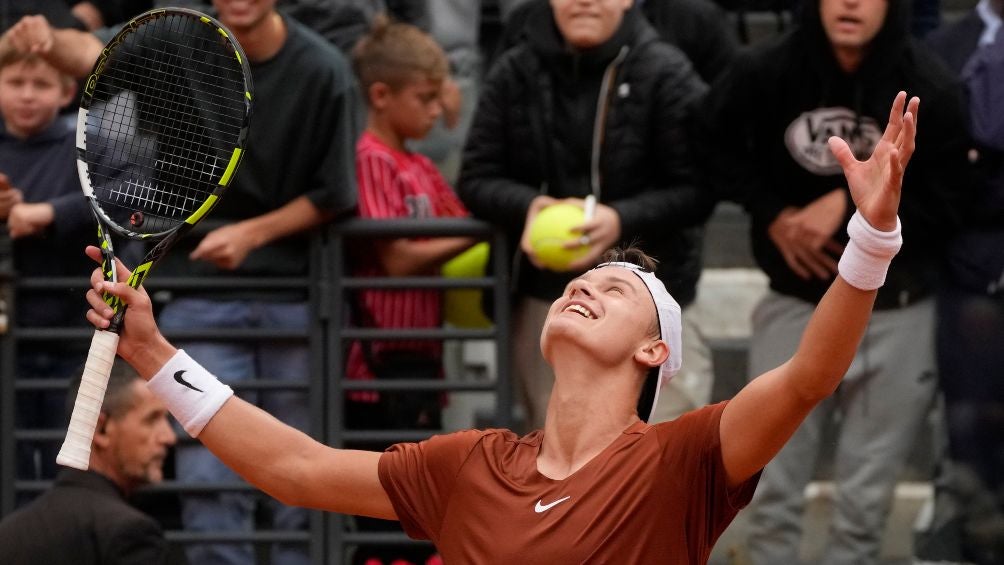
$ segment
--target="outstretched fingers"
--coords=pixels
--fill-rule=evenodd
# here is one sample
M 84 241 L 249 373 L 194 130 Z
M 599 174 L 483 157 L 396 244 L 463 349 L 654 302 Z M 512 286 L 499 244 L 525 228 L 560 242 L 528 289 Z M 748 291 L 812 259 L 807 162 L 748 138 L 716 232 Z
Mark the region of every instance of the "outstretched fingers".
M 844 171 L 848 171 L 850 167 L 858 163 L 858 161 L 846 141 L 836 136 L 832 136 L 827 140 L 831 151 Z
M 902 185 L 902 181 L 904 173 L 906 161 L 902 160 L 902 151 L 894 148 L 889 152 L 889 161 L 890 171 L 889 180 L 886 184 L 887 190 L 897 194 L 901 193 Z
M 904 117 L 904 127 L 901 136 L 896 145 L 899 153 L 899 160 L 904 169 L 914 153 L 916 145 L 917 117 L 917 110 L 919 105 L 919 101 L 916 97 L 911 100 L 911 106 Z
M 897 143 L 903 126 L 903 117 L 906 98 L 906 91 L 900 91 L 895 98 L 891 109 L 887 126 L 881 140 L 891 143 Z

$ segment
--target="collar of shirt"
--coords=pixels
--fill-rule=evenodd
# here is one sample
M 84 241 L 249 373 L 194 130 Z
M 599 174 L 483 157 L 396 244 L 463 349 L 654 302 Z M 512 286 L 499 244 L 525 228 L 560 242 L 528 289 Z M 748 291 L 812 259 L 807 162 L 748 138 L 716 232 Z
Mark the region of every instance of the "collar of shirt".
M 990 0 L 981 0 L 976 7 L 976 11 L 986 27 L 980 37 L 979 42 L 981 46 L 992 44 L 1002 23 L 1001 15 L 997 14 L 990 5 Z

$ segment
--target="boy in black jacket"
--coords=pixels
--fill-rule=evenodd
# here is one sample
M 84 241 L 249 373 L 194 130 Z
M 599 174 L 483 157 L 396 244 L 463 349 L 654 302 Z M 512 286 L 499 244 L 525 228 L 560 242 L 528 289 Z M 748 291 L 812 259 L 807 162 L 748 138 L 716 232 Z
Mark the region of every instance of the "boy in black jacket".
M 846 242 L 845 229 L 852 210 L 843 174 L 825 145 L 830 134 L 844 138 L 859 157 L 870 155 L 886 123 L 885 101 L 900 89 L 922 98 L 924 107 L 915 165 L 905 176 L 900 214 L 907 240 L 877 298 L 874 316 L 852 366 L 836 394 L 816 408 L 765 472 L 755 500 L 750 550 L 755 563 L 798 563 L 804 488 L 814 475 L 822 432 L 836 412 L 842 416 L 836 447 L 834 519 L 823 563 L 875 563 L 895 484 L 935 394 L 933 279 L 949 236 L 961 223 L 960 201 L 968 197 L 969 187 L 964 183 L 967 143 L 958 85 L 945 67 L 909 36 L 905 0 L 823 0 L 805 3 L 799 28 L 740 57 L 713 87 L 701 112 L 714 148 L 715 171 L 724 190 L 747 206 L 752 218 L 752 241 L 755 258 L 770 279 L 770 291 L 754 312 L 749 374 L 755 375 L 787 358 L 795 348 L 808 317 L 836 273 L 836 262 Z

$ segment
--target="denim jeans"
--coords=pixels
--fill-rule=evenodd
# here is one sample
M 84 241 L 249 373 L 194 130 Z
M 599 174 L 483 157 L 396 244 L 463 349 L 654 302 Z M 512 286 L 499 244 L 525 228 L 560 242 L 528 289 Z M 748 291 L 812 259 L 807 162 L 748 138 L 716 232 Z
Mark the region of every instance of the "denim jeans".
M 309 377 L 309 357 L 307 344 L 295 342 L 180 342 L 176 344 L 223 382 L 234 383 L 259 378 L 273 380 L 306 381 Z M 165 331 L 181 329 L 253 328 L 302 329 L 308 327 L 310 317 L 307 303 L 273 303 L 247 300 L 219 301 L 194 298 L 180 298 L 166 305 L 160 315 L 160 327 Z M 181 497 L 182 519 L 186 530 L 202 532 L 249 531 L 254 530 L 256 495 L 242 492 L 227 492 L 207 495 L 186 494 Z M 184 446 L 177 449 L 177 480 L 182 483 L 224 482 L 239 481 L 239 477 L 202 446 Z M 302 391 L 240 392 L 242 398 L 261 407 L 280 420 L 302 431 L 308 432 L 308 395 Z M 186 549 L 190 563 L 246 565 L 256 563 L 251 544 L 220 544 L 193 544 Z M 309 514 L 304 509 L 288 507 L 268 498 L 275 529 L 306 529 Z M 272 564 L 293 565 L 309 562 L 306 547 L 287 544 L 278 544 L 272 548 Z

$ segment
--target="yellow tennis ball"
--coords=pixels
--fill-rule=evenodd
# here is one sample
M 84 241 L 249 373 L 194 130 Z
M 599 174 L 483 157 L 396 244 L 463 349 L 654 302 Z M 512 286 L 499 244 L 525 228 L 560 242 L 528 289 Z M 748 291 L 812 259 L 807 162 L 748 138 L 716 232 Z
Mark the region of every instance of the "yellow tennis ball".
M 566 243 L 579 239 L 582 234 L 571 230 L 584 224 L 584 209 L 574 204 L 554 204 L 543 209 L 538 213 L 530 227 L 530 242 L 538 261 L 549 269 L 556 271 L 567 271 L 569 264 L 585 255 L 590 247 L 584 245 L 571 248 L 565 248 Z
M 444 319 L 451 325 L 463 328 L 484 328 L 489 327 L 493 324 L 485 315 L 481 305 L 482 299 L 482 289 L 455 288 L 447 290 L 444 294 Z M 446 277 L 459 278 L 476 278 L 485 276 L 490 250 L 489 244 L 485 242 L 480 242 L 445 263 L 442 267 L 442 275 Z

